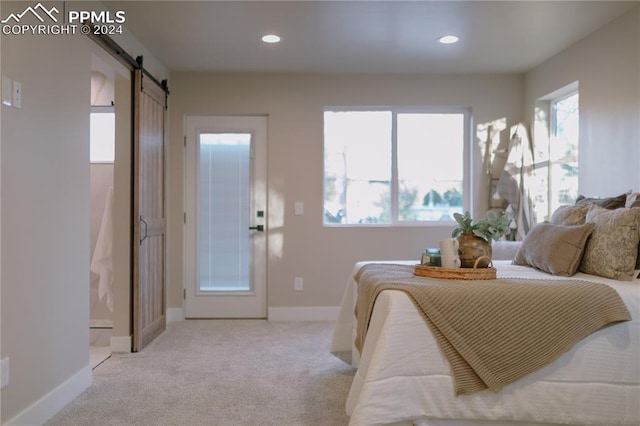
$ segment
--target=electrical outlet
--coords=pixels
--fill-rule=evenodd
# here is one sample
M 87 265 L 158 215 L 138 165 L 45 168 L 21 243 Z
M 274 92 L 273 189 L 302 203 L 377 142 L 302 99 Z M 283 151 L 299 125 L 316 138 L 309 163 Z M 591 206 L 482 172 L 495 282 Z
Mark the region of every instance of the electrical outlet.
M 297 291 L 302 291 L 303 289 L 303 278 L 301 277 L 295 277 L 294 280 L 294 290 Z
M 8 357 L 1 360 L 0 375 L 0 388 L 3 388 L 9 384 L 9 359 Z

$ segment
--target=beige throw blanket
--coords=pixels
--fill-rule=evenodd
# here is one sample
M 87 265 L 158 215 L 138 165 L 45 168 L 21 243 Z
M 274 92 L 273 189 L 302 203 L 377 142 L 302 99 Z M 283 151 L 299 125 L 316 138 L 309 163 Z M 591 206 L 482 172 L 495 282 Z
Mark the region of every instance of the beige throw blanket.
M 632 319 L 630 314 L 615 290 L 606 285 L 576 280 L 505 279 L 468 281 L 435 279 L 413 276 L 413 265 L 369 264 L 360 269 L 355 278 L 358 283 L 358 299 L 356 307 L 357 327 L 356 346 L 361 353 L 375 300 L 381 291 L 391 289 L 404 291 L 414 303 L 428 325 L 450 365 L 454 379 L 456 395 L 469 394 L 488 388 L 494 392 L 555 360 L 580 340 L 608 324 Z

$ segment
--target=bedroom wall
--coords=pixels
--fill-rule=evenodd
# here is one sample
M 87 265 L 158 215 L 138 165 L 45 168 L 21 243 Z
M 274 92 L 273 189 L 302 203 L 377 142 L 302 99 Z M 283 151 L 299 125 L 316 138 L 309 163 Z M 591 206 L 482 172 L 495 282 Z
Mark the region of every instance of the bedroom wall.
M 177 177 L 183 175 L 183 120 L 186 115 L 223 115 L 268 114 L 268 156 L 269 222 L 274 229 L 269 241 L 268 268 L 268 307 L 335 307 L 339 305 L 348 274 L 356 261 L 366 259 L 417 259 L 424 247 L 436 245 L 438 240 L 449 236 L 453 226 L 385 228 L 322 228 L 323 184 L 323 110 L 324 106 L 357 105 L 459 105 L 472 107 L 475 125 L 504 118 L 510 126 L 522 118 L 523 79 L 518 75 L 474 76 L 470 75 L 448 76 L 441 75 L 409 76 L 199 73 L 193 72 L 173 72 L 171 81 L 170 144 L 169 160 L 170 174 L 169 238 L 171 242 L 169 257 L 169 308 L 182 308 L 182 234 L 183 182 Z M 483 212 L 487 205 L 486 194 L 482 192 L 482 154 L 474 137 L 474 174 L 476 178 L 474 208 Z M 304 278 L 304 292 L 293 291 L 294 275 Z M 304 201 L 304 216 L 294 216 L 294 201 Z M 282 245 L 276 244 L 275 233 L 282 231 Z
M 528 120 L 532 119 L 536 100 L 574 81 L 579 80 L 580 108 L 579 192 L 588 196 L 608 196 L 617 195 L 632 189 L 636 191 L 640 190 L 640 173 L 637 168 L 640 163 L 640 7 L 637 7 L 527 73 L 525 77 L 525 112 Z
M 22 35 L 18 36 L 2 36 L 2 74 L 23 83 L 22 109 L 2 106 L 2 247 L 2 337 L 1 358 L 10 358 L 10 384 L 2 390 L 1 404 L 3 424 L 65 382 L 78 390 L 91 383 L 91 372 L 88 366 L 89 266 L 89 111 L 91 66 L 90 47 L 91 41 L 84 37 L 63 36 L 47 37 Z M 2 14 L 8 9 L 3 4 Z
M 1 105 L 2 116 L 0 168 L 2 200 L 1 319 L 1 337 L 0 358 L 10 358 L 10 384 L 1 390 L 0 424 L 41 424 L 91 384 L 91 370 L 89 366 L 89 205 L 89 121 L 91 90 L 92 53 L 105 54 L 94 42 L 80 35 L 0 35 L 2 74 L 22 83 L 23 97 L 21 109 Z M 118 41 L 133 55 L 145 54 L 145 64 L 157 64 L 129 33 Z M 0 14 L 3 18 L 11 12 L 21 12 L 29 2 L 1 2 Z M 153 68 L 162 79 L 169 75 L 165 68 Z M 63 11 L 62 2 L 48 2 L 47 7 L 54 5 Z M 67 8 L 82 6 L 78 3 L 67 3 Z M 97 3 L 91 2 L 88 8 L 96 10 Z M 128 320 L 129 304 L 123 307 Z M 125 288 L 129 297 L 128 281 Z

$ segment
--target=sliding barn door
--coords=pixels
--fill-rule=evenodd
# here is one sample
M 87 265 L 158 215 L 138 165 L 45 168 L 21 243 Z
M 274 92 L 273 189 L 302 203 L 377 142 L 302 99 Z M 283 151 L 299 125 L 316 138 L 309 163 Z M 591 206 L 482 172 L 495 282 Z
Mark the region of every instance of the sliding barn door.
M 166 97 L 163 89 L 139 70 L 135 70 L 134 100 L 133 195 L 133 351 L 137 352 L 161 333 L 166 325 L 165 275 L 166 231 L 165 207 L 166 135 L 165 127 L 166 111 Z

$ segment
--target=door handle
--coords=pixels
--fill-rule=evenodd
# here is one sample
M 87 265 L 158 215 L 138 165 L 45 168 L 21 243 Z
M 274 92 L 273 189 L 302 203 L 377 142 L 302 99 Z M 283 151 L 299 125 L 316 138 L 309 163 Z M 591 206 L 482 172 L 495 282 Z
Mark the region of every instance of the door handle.
M 140 215 L 140 222 L 142 223 L 144 231 L 144 234 L 141 233 L 140 241 L 140 245 L 142 245 L 143 241 L 147 238 L 148 234 L 147 235 L 148 229 L 148 225 L 146 221 L 144 220 L 142 215 Z
M 249 230 L 255 230 L 259 232 L 263 232 L 264 230 L 264 226 L 262 225 L 256 225 L 258 226 L 249 227 Z

